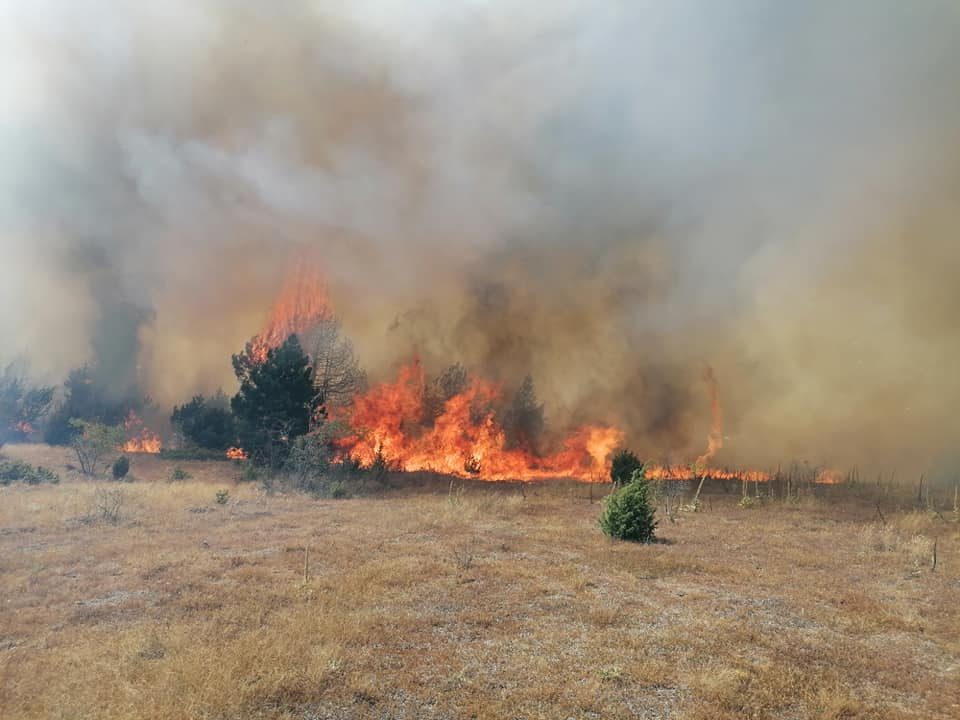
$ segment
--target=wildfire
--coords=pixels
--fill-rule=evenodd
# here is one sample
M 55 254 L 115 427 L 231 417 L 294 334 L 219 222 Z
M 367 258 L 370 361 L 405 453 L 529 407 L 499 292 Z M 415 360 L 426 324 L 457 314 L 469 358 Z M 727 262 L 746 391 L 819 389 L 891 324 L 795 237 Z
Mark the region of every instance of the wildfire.
M 703 380 L 707 385 L 710 402 L 711 416 L 711 428 L 708 438 L 708 447 L 704 454 L 698 457 L 695 464 L 698 467 L 704 468 L 713 457 L 723 446 L 723 421 L 722 408 L 720 403 L 719 388 L 716 378 L 711 367 L 706 365 L 703 375 Z
M 681 465 L 662 465 L 646 466 L 645 471 L 646 478 L 654 480 L 692 480 L 699 479 L 703 476 L 713 480 L 732 480 L 752 482 L 767 482 L 771 477 L 769 472 L 758 470 L 733 470 L 702 467 L 699 460 L 696 464 L 691 466 Z
M 146 427 L 143 421 L 135 412 L 131 411 L 125 421 L 124 426 L 128 436 L 128 440 L 122 447 L 123 452 L 130 453 L 146 453 L 155 454 L 160 452 L 161 446 L 161 441 L 158 435 Z
M 248 455 L 244 449 L 237 447 L 229 447 L 226 452 L 226 458 L 234 460 L 244 460 L 248 459 Z
M 598 482 L 609 480 L 609 463 L 614 450 L 623 444 L 624 434 L 617 428 L 605 426 L 584 426 L 567 435 L 556 452 L 542 456 L 523 449 L 508 447 L 507 435 L 497 413 L 502 404 L 500 386 L 474 377 L 464 390 L 446 401 L 441 412 L 430 425 L 424 425 L 425 378 L 419 362 L 415 360 L 402 367 L 394 380 L 377 385 L 354 399 L 351 405 L 337 413 L 336 419 L 344 422 L 352 434 L 339 441 L 341 456 L 367 466 L 380 462 L 402 471 L 427 471 L 487 480 L 526 480 L 565 477 Z M 334 318 L 323 276 L 314 264 L 304 260 L 288 277 L 263 330 L 248 343 L 247 354 L 252 363 L 264 362 L 270 349 L 280 346 L 292 334 L 303 335 L 320 323 Z M 707 366 L 703 376 L 710 398 L 711 426 L 705 451 L 692 466 L 648 466 L 647 475 L 653 479 L 692 479 L 701 477 L 758 482 L 769 480 L 771 474 L 755 470 L 733 471 L 706 467 L 723 445 L 723 420 L 718 384 L 711 367 Z M 230 459 L 247 459 L 245 450 L 231 447 L 226 454 Z
M 401 368 L 395 381 L 379 384 L 355 399 L 345 418 L 356 434 L 342 441 L 341 446 L 347 457 L 367 466 L 380 461 L 404 471 L 428 471 L 487 480 L 525 480 L 566 477 L 589 481 L 605 481 L 609 475 L 609 457 L 623 439 L 623 433 L 615 428 L 599 426 L 582 427 L 567 437 L 558 452 L 541 457 L 523 450 L 507 448 L 506 436 L 494 409 L 500 399 L 500 387 L 473 377 L 466 389 L 448 400 L 430 428 L 419 426 L 423 414 L 424 380 L 421 364 L 415 360 Z
M 818 473 L 815 482 L 819 484 L 839 484 L 843 482 L 845 478 L 843 473 L 836 469 L 824 469 Z
M 250 358 L 260 364 L 266 359 L 268 351 L 283 344 L 290 335 L 304 333 L 320 322 L 332 319 L 333 313 L 330 305 L 325 282 L 319 270 L 307 263 L 301 263 L 288 277 L 274 305 L 267 323 L 262 331 L 252 339 L 249 348 Z

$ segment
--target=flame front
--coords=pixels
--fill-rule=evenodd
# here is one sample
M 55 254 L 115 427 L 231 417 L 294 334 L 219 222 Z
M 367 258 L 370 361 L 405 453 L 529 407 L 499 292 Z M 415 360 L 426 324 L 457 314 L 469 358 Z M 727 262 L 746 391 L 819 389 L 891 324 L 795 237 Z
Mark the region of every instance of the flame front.
M 424 423 L 425 376 L 418 359 L 402 366 L 394 380 L 381 383 L 355 398 L 347 408 L 336 411 L 336 418 L 349 427 L 348 436 L 338 441 L 341 457 L 368 467 L 379 462 L 403 471 L 427 471 L 486 480 L 530 480 L 564 477 L 593 482 L 608 481 L 612 453 L 623 444 L 624 433 L 615 427 L 588 424 L 570 433 L 553 453 L 542 455 L 508 446 L 506 433 L 496 411 L 502 406 L 500 386 L 478 378 L 471 378 L 466 388 L 446 401 L 440 414 L 429 423 Z M 264 362 L 270 349 L 278 347 L 292 334 L 305 335 L 319 323 L 335 318 L 324 280 L 316 265 L 303 260 L 289 276 L 262 331 L 248 343 L 247 354 L 252 363 Z M 703 377 L 709 393 L 711 422 L 706 451 L 691 465 L 647 465 L 647 476 L 652 479 L 689 480 L 702 477 L 724 480 L 768 481 L 771 474 L 757 470 L 720 470 L 707 467 L 723 445 L 723 417 L 718 384 L 711 367 L 706 366 Z M 246 459 L 247 453 L 241 448 L 229 448 L 227 458 Z
M 622 432 L 610 426 L 584 426 L 568 436 L 559 451 L 543 456 L 507 447 L 506 435 L 494 408 L 501 399 L 500 387 L 473 377 L 465 390 L 447 400 L 440 414 L 430 427 L 423 427 L 424 376 L 419 361 L 414 360 L 401 368 L 395 380 L 378 385 L 356 399 L 346 411 L 345 419 L 354 434 L 340 442 L 346 456 L 368 467 L 379 461 L 403 471 L 427 471 L 488 480 L 525 480 L 566 477 L 589 481 L 606 481 L 609 476 L 609 462 L 612 452 L 623 440 Z
M 125 421 L 124 426 L 128 436 L 128 440 L 122 447 L 122 451 L 128 453 L 144 453 L 155 454 L 161 451 L 161 440 L 159 436 L 144 425 L 143 420 L 132 410 Z

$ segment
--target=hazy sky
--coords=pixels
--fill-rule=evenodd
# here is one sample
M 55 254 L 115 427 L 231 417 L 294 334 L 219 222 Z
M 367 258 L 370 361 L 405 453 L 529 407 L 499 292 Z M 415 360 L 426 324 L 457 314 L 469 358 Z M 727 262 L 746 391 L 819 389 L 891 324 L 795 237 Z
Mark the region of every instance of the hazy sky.
M 338 311 L 374 377 L 416 348 L 435 366 L 456 360 L 510 383 L 532 372 L 555 425 L 582 420 L 617 422 L 647 454 L 688 460 L 702 449 L 710 416 L 700 371 L 707 362 L 715 367 L 728 421 L 724 462 L 775 462 L 780 459 L 951 467 L 960 433 L 951 408 L 960 398 L 958 191 L 960 187 L 960 6 L 951 1 L 729 2 L 349 2 L 0 0 L 0 356 L 28 358 L 35 374 L 58 381 L 71 366 L 89 360 L 140 383 L 164 404 L 230 383 L 229 357 L 257 330 L 292 259 L 312 255 L 324 267 Z

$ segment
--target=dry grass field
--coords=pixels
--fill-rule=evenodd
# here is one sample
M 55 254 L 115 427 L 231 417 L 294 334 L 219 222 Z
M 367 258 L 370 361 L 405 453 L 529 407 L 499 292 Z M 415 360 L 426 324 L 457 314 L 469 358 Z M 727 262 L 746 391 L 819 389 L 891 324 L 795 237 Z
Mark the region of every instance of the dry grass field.
M 872 503 L 834 498 L 737 506 L 737 496 L 712 495 L 703 511 L 661 521 L 659 545 L 641 546 L 608 541 L 596 528 L 599 504 L 590 502 L 586 486 L 558 482 L 527 488 L 464 483 L 452 493 L 441 484 L 422 483 L 368 497 L 338 500 L 266 494 L 252 483 L 237 484 L 238 469 L 229 463 L 182 463 L 193 479 L 169 483 L 172 462 L 135 456 L 130 484 L 87 482 L 64 470 L 65 452 L 38 446 L 18 446 L 4 451 L 60 471 L 61 485 L 0 487 L 0 718 L 19 718 L 677 718 L 960 718 L 960 528 L 952 514 L 889 510 L 882 524 Z M 230 491 L 225 505 L 214 501 L 219 489 Z

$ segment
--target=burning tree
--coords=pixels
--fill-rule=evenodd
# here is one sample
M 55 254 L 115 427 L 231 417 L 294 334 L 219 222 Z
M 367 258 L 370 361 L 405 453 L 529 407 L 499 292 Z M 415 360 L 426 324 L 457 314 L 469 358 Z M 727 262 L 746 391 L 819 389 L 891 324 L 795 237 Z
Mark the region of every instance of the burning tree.
M 23 440 L 34 430 L 37 424 L 48 411 L 53 399 L 54 387 L 50 386 L 30 387 L 25 376 L 11 363 L 4 370 L 0 378 L 0 444 L 6 441 Z
M 296 335 L 291 335 L 280 347 L 269 350 L 263 363 L 252 363 L 244 352 L 234 356 L 234 368 L 240 384 L 239 392 L 232 398 L 231 405 L 236 422 L 238 438 L 243 448 L 255 462 L 277 467 L 286 459 L 293 440 L 307 433 L 317 415 L 322 400 L 314 385 L 313 372 L 309 358 L 304 352 Z
M 538 403 L 531 375 L 527 375 L 513 399 L 504 416 L 504 429 L 509 448 L 517 448 L 535 454 L 539 452 L 540 444 L 545 424 L 544 417 L 544 406 Z
M 57 445 L 68 444 L 79 431 L 77 426 L 70 421 L 77 419 L 114 426 L 124 423 L 132 412 L 135 416 L 150 404 L 150 400 L 137 392 L 136 388 L 128 388 L 118 391 L 107 386 L 103 380 L 96 377 L 93 368 L 86 365 L 71 371 L 65 383 L 63 398 L 50 417 L 46 427 L 45 438 L 46 442 Z
M 342 336 L 340 322 L 334 316 L 316 322 L 301 335 L 303 347 L 309 357 L 313 371 L 314 383 L 319 396 L 321 414 L 325 415 L 329 407 L 341 407 L 349 403 L 353 396 L 362 390 L 366 383 L 366 375 L 360 367 L 350 340 Z
M 447 368 L 438 375 L 425 387 L 423 400 L 424 412 L 424 422 L 431 426 L 443 413 L 445 404 L 450 400 L 463 392 L 467 389 L 469 382 L 468 374 L 462 364 L 457 362 Z

